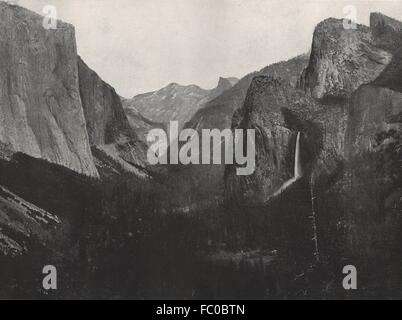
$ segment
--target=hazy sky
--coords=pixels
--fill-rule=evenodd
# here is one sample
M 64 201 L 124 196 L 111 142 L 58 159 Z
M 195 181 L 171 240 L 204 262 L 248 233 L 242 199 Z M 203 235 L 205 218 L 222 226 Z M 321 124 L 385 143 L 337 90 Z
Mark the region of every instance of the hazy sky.
M 45 5 L 54 5 L 60 19 L 75 25 L 79 53 L 90 67 L 94 69 L 104 80 L 114 86 L 119 93 L 126 97 L 160 88 L 171 82 L 177 82 L 181 84 L 196 84 L 206 88 L 215 87 L 219 76 L 228 77 L 232 76 L 239 77 L 277 61 L 284 60 L 308 51 L 311 45 L 312 33 L 316 24 L 327 17 L 344 17 L 343 8 L 348 5 L 355 5 L 357 10 L 357 22 L 368 24 L 370 11 L 379 11 L 402 20 L 402 4 L 401 0 L 391 1 L 345 1 L 323 0 L 308 1 L 298 0 L 14 0 L 23 6 L 40 13 Z

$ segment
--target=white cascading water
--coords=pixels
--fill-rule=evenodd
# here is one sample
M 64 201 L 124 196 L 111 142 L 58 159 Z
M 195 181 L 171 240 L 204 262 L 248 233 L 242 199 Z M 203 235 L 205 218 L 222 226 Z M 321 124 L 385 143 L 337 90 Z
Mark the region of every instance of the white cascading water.
M 302 177 L 302 169 L 300 155 L 300 140 L 301 134 L 302 133 L 298 132 L 295 149 L 295 158 L 294 173 L 294 177 L 291 179 L 287 181 L 280 187 L 278 191 L 275 192 L 271 198 L 279 195 L 282 193 Z
M 295 157 L 295 158 L 294 177 L 297 179 L 302 177 L 302 170 L 300 156 L 300 140 L 301 134 L 302 133 L 298 132 L 296 144 Z

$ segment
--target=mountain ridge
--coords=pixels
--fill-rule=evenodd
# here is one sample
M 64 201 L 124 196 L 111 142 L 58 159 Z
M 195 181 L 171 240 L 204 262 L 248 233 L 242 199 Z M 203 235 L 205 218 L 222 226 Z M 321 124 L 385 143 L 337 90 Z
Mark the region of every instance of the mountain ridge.
M 131 99 L 124 99 L 124 110 L 134 109 L 141 113 L 141 115 L 153 122 L 166 124 L 170 121 L 179 121 L 179 128 L 182 128 L 185 124 L 193 115 L 209 101 L 215 98 L 225 91 L 229 89 L 237 82 L 237 78 L 226 78 L 220 77 L 216 88 L 210 90 L 204 89 L 196 85 L 181 85 L 177 83 L 171 83 L 165 87 L 155 91 L 137 95 Z

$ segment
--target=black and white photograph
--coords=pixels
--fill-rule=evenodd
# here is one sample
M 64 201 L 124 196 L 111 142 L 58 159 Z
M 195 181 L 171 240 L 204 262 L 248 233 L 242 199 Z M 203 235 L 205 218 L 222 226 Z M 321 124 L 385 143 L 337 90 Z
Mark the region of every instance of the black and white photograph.
M 402 300 L 402 0 L 387 0 L 0 0 L 0 300 L 111 300 L 160 301 L 147 315 L 178 319 L 199 316 L 246 316 L 251 310 L 246 301 L 289 300 Z M 209 301 L 186 308 L 180 302 Z

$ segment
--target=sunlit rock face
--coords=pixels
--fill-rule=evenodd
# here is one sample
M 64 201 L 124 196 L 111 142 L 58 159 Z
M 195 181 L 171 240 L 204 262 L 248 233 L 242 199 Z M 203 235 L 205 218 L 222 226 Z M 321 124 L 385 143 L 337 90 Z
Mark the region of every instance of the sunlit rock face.
M 344 29 L 343 20 L 330 18 L 322 22 L 316 27 L 313 38 L 312 50 L 309 64 L 302 76 L 300 86 L 305 90 L 311 93 L 313 97 L 318 99 L 329 98 L 343 98 L 347 97 L 362 84 L 366 84 L 376 79 L 392 59 L 392 53 L 377 46 L 371 28 L 361 25 L 356 25 L 356 29 Z
M 22 152 L 34 157 L 65 166 L 73 170 L 92 177 L 97 177 L 98 173 L 92 157 L 78 85 L 77 53 L 75 39 L 75 32 L 73 26 L 59 22 L 56 30 L 47 30 L 42 27 L 43 18 L 27 10 L 0 2 L 0 141 L 14 152 Z

